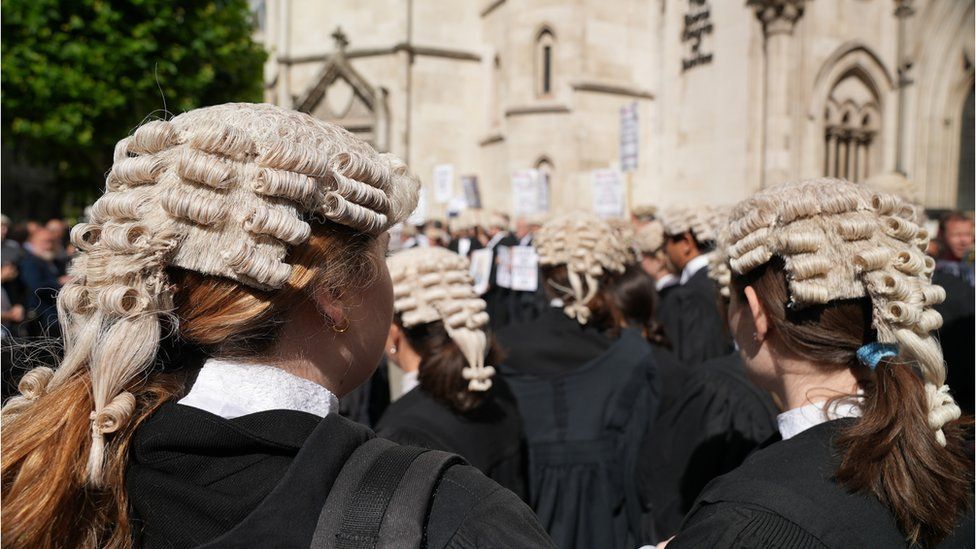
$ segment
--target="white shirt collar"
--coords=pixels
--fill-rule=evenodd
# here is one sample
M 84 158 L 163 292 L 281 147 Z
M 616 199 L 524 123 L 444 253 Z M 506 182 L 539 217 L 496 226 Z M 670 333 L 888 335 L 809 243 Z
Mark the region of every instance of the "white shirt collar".
M 663 276 L 655 281 L 656 289 L 659 292 L 664 289 L 675 285 L 679 283 L 679 279 L 675 274 L 668 273 Z
M 860 417 L 861 411 L 856 403 L 848 399 L 836 400 L 829 409 L 825 410 L 826 401 L 822 401 L 789 410 L 778 415 L 777 420 L 778 428 L 783 440 L 791 438 L 812 427 L 831 420 L 852 417 Z
M 681 273 L 680 282 L 683 285 L 700 270 L 708 266 L 708 255 L 702 254 L 692 259 L 686 264 Z
M 404 395 L 415 388 L 419 385 L 419 370 L 415 370 L 410 372 L 404 372 L 401 379 L 401 389 L 400 396 Z
M 204 364 L 188 394 L 178 403 L 206 411 L 227 419 L 270 410 L 292 410 L 306 412 L 322 417 L 338 410 L 338 398 L 325 387 L 272 366 L 239 363 L 225 360 L 210 359 Z

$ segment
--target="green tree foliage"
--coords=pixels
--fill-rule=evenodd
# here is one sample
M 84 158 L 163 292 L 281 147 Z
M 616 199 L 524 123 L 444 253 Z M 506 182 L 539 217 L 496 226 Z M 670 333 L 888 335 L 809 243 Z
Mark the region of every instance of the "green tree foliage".
M 267 54 L 252 38 L 252 20 L 247 0 L 2 0 L 2 125 L 4 145 L 32 164 L 53 168 L 63 191 L 88 195 L 101 184 L 101 178 L 110 167 L 113 145 L 147 118 L 165 118 L 199 106 L 232 101 L 261 101 L 262 69 Z

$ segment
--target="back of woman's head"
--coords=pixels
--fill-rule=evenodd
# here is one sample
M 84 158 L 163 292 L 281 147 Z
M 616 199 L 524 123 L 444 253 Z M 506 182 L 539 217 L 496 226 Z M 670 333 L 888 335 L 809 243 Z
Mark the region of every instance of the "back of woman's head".
M 844 396 L 857 399 L 862 416 L 834 440 L 842 454 L 836 477 L 850 489 L 869 491 L 890 508 L 907 539 L 929 545 L 945 537 L 954 527 L 958 512 L 970 504 L 971 463 L 966 455 L 962 433 L 965 422 L 948 392 L 940 347 L 929 333 L 941 324 L 941 316 L 931 307 L 945 298 L 944 290 L 931 284 L 932 261 L 921 253 L 929 236 L 913 222 L 914 208 L 887 193 L 874 193 L 848 182 L 825 179 L 788 184 L 765 191 L 739 204 L 733 211 L 724 250 L 729 260 L 732 292 L 742 301 L 746 287 L 751 287 L 769 319 L 774 350 L 782 355 L 801 359 L 820 369 L 850 369 L 864 393 Z M 866 358 L 867 352 L 884 353 L 884 360 Z
M 460 412 L 467 412 L 477 407 L 483 399 L 483 393 L 491 388 L 495 369 L 491 365 L 498 357 L 485 331 L 488 320 L 485 302 L 476 295 L 470 275 L 468 259 L 443 248 L 413 248 L 395 254 L 387 261 L 394 287 L 395 321 L 406 337 L 408 343 L 421 357 L 419 380 L 420 386 L 434 397 Z
M 411 211 L 419 185 L 394 158 L 378 154 L 346 131 L 304 115 L 269 105 L 232 104 L 191 111 L 168 121 L 148 122 L 118 144 L 105 195 L 92 206 L 91 221 L 72 230 L 72 241 L 81 252 L 70 267 L 74 280 L 59 293 L 58 304 L 65 349 L 59 368 L 28 371 L 21 383 L 21 394 L 3 406 L 3 470 L 4 542 L 16 546 L 125 547 L 131 543 L 124 480 L 130 439 L 142 420 L 183 391 L 182 365 L 171 362 L 186 348 L 202 350 L 204 356 L 260 352 L 273 342 L 289 310 L 319 291 L 339 299 L 377 273 L 369 252 L 378 234 Z
M 640 329 L 648 340 L 663 345 L 667 345 L 667 341 L 662 328 L 656 320 L 657 303 L 658 299 L 654 279 L 638 264 L 630 264 L 622 274 L 614 276 L 612 280 L 608 285 L 608 290 L 612 298 L 613 305 L 623 325 Z
M 402 320 L 398 319 L 406 339 L 412 349 L 417 352 L 421 359 L 418 377 L 419 385 L 424 391 L 456 412 L 465 413 L 476 409 L 483 403 L 490 390 L 484 391 L 472 391 L 463 371 L 470 366 L 467 358 L 445 328 L 443 321 L 418 324 L 408 328 L 402 326 Z M 497 364 L 500 357 L 497 347 L 492 339 L 489 339 L 485 355 L 485 363 L 490 364 Z
M 624 272 L 626 265 L 639 261 L 639 254 L 632 245 L 634 239 L 625 237 L 621 226 L 615 226 L 589 213 L 572 213 L 550 219 L 542 227 L 535 238 L 543 284 L 548 296 L 562 301 L 564 313 L 584 325 L 592 322 L 602 329 L 619 327 L 612 300 L 605 287 L 614 276 Z

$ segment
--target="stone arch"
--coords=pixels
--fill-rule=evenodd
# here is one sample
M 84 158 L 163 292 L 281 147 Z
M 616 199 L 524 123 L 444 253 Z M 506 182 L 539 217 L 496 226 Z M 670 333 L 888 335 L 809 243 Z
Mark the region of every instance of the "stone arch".
M 893 160 L 894 130 L 897 104 L 893 99 L 894 79 L 875 52 L 860 42 L 849 42 L 840 46 L 825 61 L 815 78 L 806 123 L 805 135 L 807 146 L 803 152 L 803 171 L 805 176 L 826 175 L 843 177 L 860 182 L 872 174 L 884 171 Z
M 359 72 L 354 69 L 345 55 L 345 40 L 337 39 L 337 51 L 329 57 L 313 84 L 295 103 L 296 110 L 308 113 L 320 119 L 340 125 L 355 135 L 370 143 L 373 147 L 382 152 L 389 151 L 390 144 L 389 133 L 389 115 L 386 90 L 380 87 L 374 87 Z
M 540 188 L 540 209 L 548 212 L 551 208 L 552 187 L 555 179 L 555 165 L 549 156 L 545 155 L 541 155 L 535 162 L 534 167 L 538 175 Z
M 905 136 L 909 176 L 920 189 L 926 208 L 947 209 L 958 207 L 958 179 L 964 105 L 974 81 L 973 59 L 974 41 L 974 2 L 970 0 L 935 0 L 914 16 L 918 18 L 915 34 L 918 38 L 917 47 L 913 55 L 914 65 L 910 74 L 909 107 L 906 117 L 909 125 Z
M 550 97 L 555 94 L 556 54 L 556 34 L 549 25 L 542 25 L 535 34 L 534 53 L 534 78 L 537 97 L 544 98 Z

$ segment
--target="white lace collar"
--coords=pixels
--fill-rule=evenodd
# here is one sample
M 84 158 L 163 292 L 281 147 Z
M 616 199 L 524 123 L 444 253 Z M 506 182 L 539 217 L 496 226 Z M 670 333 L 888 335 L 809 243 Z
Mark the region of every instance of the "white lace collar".
M 306 412 L 322 417 L 338 410 L 338 398 L 325 387 L 272 366 L 249 364 L 213 359 L 209 359 L 200 371 L 190 391 L 179 403 L 207 411 L 226 419 L 230 419 L 254 413 L 271 410 L 292 410 Z
M 860 417 L 861 413 L 860 409 L 856 403 L 849 400 L 838 400 L 826 410 L 826 401 L 822 401 L 795 408 L 782 413 L 777 416 L 778 428 L 783 440 L 791 438 L 810 428 L 830 420 L 852 417 Z

